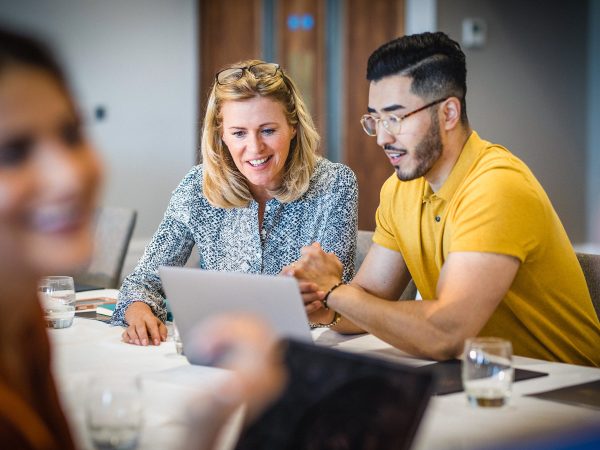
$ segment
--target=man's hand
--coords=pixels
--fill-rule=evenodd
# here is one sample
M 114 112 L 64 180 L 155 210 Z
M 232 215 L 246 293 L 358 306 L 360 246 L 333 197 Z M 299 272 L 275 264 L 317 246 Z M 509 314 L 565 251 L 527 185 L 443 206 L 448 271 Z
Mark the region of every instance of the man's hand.
M 334 253 L 327 253 L 323 251 L 319 243 L 316 242 L 301 249 L 301 258 L 292 264 L 283 268 L 281 274 L 295 277 L 298 279 L 299 285 L 306 311 L 311 321 L 320 322 L 317 318 L 322 318 L 331 316 L 331 312 L 327 311 L 320 311 L 323 307 L 322 301 L 327 291 L 333 286 L 339 282 L 342 276 L 343 268 L 342 264 Z
M 167 329 L 163 322 L 158 319 L 152 312 L 151 308 L 146 303 L 139 301 L 135 301 L 127 309 L 125 313 L 125 319 L 129 325 L 122 335 L 122 340 L 127 343 L 145 346 L 149 344 L 160 345 L 161 341 L 166 341 L 167 337 Z
M 301 249 L 301 257 L 294 265 L 294 275 L 298 280 L 312 282 L 317 285 L 319 291 L 326 292 L 341 280 L 343 271 L 343 265 L 334 253 L 328 253 L 324 252 L 319 243 L 315 242 L 309 246 L 306 246 Z

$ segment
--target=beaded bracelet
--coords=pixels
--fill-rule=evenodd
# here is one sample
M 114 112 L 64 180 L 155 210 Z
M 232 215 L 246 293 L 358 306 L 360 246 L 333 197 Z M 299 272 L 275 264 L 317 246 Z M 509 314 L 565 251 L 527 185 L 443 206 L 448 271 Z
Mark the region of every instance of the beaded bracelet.
M 330 328 L 338 324 L 340 321 L 342 317 L 338 312 L 335 312 L 334 315 L 333 320 L 329 323 L 325 324 L 321 323 L 315 323 L 309 322 L 310 329 L 321 328 Z
M 344 281 L 340 281 L 340 282 L 334 285 L 325 295 L 322 301 L 323 305 L 326 308 L 324 309 L 328 309 L 328 303 L 327 305 L 328 298 L 333 291 L 345 283 L 342 282 Z

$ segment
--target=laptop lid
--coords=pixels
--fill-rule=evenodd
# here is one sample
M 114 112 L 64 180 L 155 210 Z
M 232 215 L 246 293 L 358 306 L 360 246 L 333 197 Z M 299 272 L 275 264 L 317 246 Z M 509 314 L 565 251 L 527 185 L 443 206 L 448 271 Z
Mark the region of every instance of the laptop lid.
M 163 287 L 185 347 L 187 337 L 191 329 L 201 320 L 212 315 L 233 312 L 251 313 L 265 320 L 280 338 L 292 338 L 311 343 L 312 339 L 307 318 L 297 282 L 293 277 L 211 271 L 195 268 L 171 267 L 164 266 L 159 268 L 159 272 Z
M 413 368 L 363 355 L 288 340 L 283 342 L 284 360 L 288 375 L 288 382 L 278 400 L 242 432 L 235 450 L 253 450 L 259 448 L 263 450 L 350 449 L 399 450 L 410 448 L 434 388 L 434 378 L 432 373 L 419 371 Z

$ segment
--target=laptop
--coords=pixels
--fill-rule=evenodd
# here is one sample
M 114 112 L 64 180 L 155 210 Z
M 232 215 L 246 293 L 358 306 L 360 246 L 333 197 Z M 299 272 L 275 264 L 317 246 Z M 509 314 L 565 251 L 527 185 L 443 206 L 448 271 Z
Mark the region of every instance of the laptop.
M 288 374 L 287 384 L 279 398 L 242 432 L 235 450 L 270 450 L 343 449 L 408 450 L 411 446 L 435 386 L 433 374 L 380 359 L 286 339 L 283 344 L 283 358 Z
M 279 338 L 292 338 L 309 343 L 313 342 L 308 321 L 297 282 L 293 277 L 212 271 L 195 268 L 173 267 L 161 266 L 159 270 L 161 281 L 185 348 L 187 336 L 193 327 L 200 321 L 212 315 L 234 312 L 250 313 L 260 317 L 271 326 Z

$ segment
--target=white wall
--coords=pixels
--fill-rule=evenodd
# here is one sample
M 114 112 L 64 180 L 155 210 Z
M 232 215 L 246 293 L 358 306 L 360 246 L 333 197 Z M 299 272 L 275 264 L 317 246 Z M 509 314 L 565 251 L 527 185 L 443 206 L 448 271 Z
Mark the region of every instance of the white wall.
M 82 108 L 89 121 L 90 132 L 105 161 L 107 172 L 103 204 L 131 207 L 139 211 L 133 246 L 140 247 L 152 234 L 162 217 L 171 192 L 194 162 L 197 119 L 197 13 L 195 0 L 104 0 L 100 1 L 84 0 L 0 0 L 0 23 L 33 31 L 49 39 L 64 61 Z M 99 105 L 106 108 L 107 116 L 104 121 L 94 121 L 93 110 Z
M 433 32 L 437 30 L 437 0 L 405 0 L 405 34 L 408 35 L 426 32 Z
M 600 252 L 600 0 L 589 0 L 575 4 L 575 9 L 571 12 L 568 0 L 553 1 L 558 8 L 549 6 L 545 1 L 511 2 L 507 5 L 493 0 L 484 1 L 428 0 L 406 0 L 406 34 L 438 30 L 440 25 L 460 39 L 458 18 L 480 16 L 488 22 L 491 45 L 478 50 L 467 50 L 469 74 L 470 99 L 474 99 L 473 91 L 486 94 L 483 105 L 478 105 L 478 100 L 469 101 L 472 120 L 494 134 L 501 133 L 517 146 L 517 151 L 532 164 L 534 170 L 542 177 L 568 227 L 579 251 Z M 551 142 L 561 129 L 526 138 L 523 132 L 536 120 L 523 120 L 521 126 L 507 126 L 507 102 L 529 102 L 527 114 L 520 114 L 527 119 L 540 99 L 531 91 L 522 96 L 513 92 L 522 91 L 520 75 L 524 72 L 530 76 L 526 83 L 534 82 L 551 86 L 562 72 L 573 72 L 576 66 L 575 76 L 558 88 L 562 95 L 574 92 L 576 102 L 569 102 L 567 112 L 563 111 L 564 106 L 552 110 L 552 115 L 568 117 L 574 110 L 577 126 L 573 131 L 564 126 L 564 137 L 577 135 L 574 149 L 563 150 L 557 146 L 561 154 L 558 158 L 546 158 L 542 151 L 524 148 L 527 140 L 534 144 L 535 140 Z M 556 42 L 563 43 L 557 54 L 559 62 L 567 69 L 554 72 L 544 65 L 540 51 L 535 49 L 535 39 L 530 39 L 532 33 L 547 36 L 545 54 Z M 516 52 L 508 52 L 493 41 L 503 38 L 503 34 L 509 34 L 523 47 Z M 499 82 L 508 89 L 488 88 L 496 83 L 497 66 L 511 66 L 511 71 L 501 71 L 500 76 L 505 79 Z M 560 10 L 544 18 L 532 12 L 539 11 L 541 7 Z M 574 45 L 575 57 L 579 63 L 574 65 L 569 64 L 569 44 Z M 534 75 L 536 64 L 541 72 L 550 72 L 541 83 Z M 483 67 L 486 72 L 482 78 L 474 73 Z M 552 16 L 558 19 L 557 24 L 566 26 L 552 27 Z M 489 111 L 483 119 L 478 116 L 483 109 Z M 564 35 L 574 29 L 578 30 L 573 37 Z M 587 24 L 582 16 L 587 3 Z M 505 11 L 501 16 L 496 13 L 497 7 Z M 485 62 L 474 68 L 469 63 L 476 63 Z M 563 163 L 570 175 L 560 168 Z M 519 30 L 519 23 L 529 25 Z M 475 78 L 475 87 L 471 86 L 471 78 Z M 487 65 L 490 60 L 497 60 L 491 65 Z M 519 59 L 519 51 L 525 58 Z
M 544 187 L 574 244 L 582 244 L 587 241 L 588 203 L 587 169 L 588 151 L 587 133 L 588 105 L 587 71 L 588 61 L 588 2 L 563 0 L 439 0 L 438 5 L 438 28 L 460 42 L 462 20 L 466 17 L 481 17 L 487 22 L 488 36 L 486 45 L 479 49 L 465 49 L 467 60 L 467 108 L 472 126 L 484 138 L 506 146 L 527 163 Z
M 600 0 L 589 0 L 589 29 L 588 52 L 588 94 L 587 98 L 588 118 L 587 178 L 588 240 L 591 246 L 589 251 L 600 252 Z

